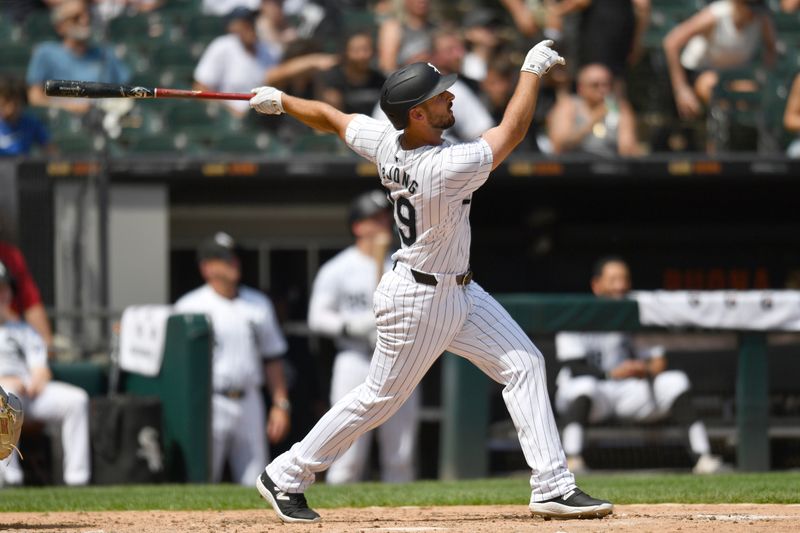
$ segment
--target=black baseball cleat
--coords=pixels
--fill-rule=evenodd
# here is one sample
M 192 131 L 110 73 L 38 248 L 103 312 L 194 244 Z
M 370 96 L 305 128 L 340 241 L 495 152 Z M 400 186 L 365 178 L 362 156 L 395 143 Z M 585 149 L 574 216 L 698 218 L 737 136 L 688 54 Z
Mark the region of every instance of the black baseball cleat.
M 564 495 L 546 501 L 531 503 L 529 507 L 533 515 L 543 517 L 547 520 L 552 518 L 559 519 L 600 518 L 613 513 L 613 504 L 608 501 L 592 498 L 577 487 Z
M 308 507 L 304 494 L 300 493 L 287 493 L 280 490 L 272 481 L 264 470 L 257 479 L 256 483 L 256 487 L 262 497 L 269 502 L 277 514 L 283 522 L 302 522 L 311 523 L 320 521 L 320 515 Z

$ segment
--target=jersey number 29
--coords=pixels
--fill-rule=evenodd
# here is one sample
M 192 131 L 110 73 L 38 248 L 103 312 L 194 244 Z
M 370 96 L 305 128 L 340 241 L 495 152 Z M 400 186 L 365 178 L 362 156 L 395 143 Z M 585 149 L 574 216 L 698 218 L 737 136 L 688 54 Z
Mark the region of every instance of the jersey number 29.
M 414 208 L 410 201 L 404 197 L 398 197 L 395 201 L 394 207 L 395 209 L 395 218 L 397 222 L 399 235 L 402 242 L 405 246 L 410 246 L 415 242 L 417 237 L 416 228 L 416 213 Z

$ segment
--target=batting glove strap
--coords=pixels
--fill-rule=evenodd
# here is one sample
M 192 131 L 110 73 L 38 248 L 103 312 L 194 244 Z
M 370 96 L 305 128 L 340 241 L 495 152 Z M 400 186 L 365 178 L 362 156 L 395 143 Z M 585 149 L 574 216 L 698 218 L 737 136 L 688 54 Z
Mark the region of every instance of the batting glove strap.
M 554 42 L 548 39 L 540 42 L 529 51 L 520 70 L 532 73 L 540 77 L 549 71 L 551 67 L 557 64 L 565 65 L 565 60 L 558 53 L 551 48 Z
M 283 92 L 273 87 L 264 86 L 250 90 L 254 95 L 249 102 L 250 106 L 259 113 L 270 115 L 278 115 L 285 112 L 282 103 Z

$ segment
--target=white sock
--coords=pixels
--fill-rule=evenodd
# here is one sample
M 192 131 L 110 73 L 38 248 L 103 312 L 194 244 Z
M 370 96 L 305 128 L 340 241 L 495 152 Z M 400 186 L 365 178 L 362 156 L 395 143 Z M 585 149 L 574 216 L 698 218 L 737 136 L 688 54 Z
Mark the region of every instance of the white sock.
M 701 421 L 696 421 L 690 426 L 688 436 L 689 434 L 689 441 L 692 452 L 699 455 L 705 455 L 710 453 L 710 446 L 705 424 Z
M 563 428 L 563 436 L 562 434 L 564 452 L 568 456 L 582 455 L 583 439 L 583 428 L 581 424 L 576 422 L 572 422 Z

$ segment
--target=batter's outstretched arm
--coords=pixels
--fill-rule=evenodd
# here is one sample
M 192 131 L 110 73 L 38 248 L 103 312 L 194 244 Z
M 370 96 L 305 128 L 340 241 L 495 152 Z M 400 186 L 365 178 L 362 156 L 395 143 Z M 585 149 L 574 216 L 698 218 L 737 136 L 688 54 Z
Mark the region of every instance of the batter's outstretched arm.
M 521 68 L 521 74 L 514 93 L 506 108 L 503 118 L 500 124 L 484 133 L 482 137 L 489 144 L 493 154 L 493 170 L 498 167 L 524 138 L 530 125 L 535 109 L 540 79 L 554 64 L 565 64 L 564 59 L 551 49 L 553 41 L 546 40 L 539 43 L 529 51 Z
M 346 114 L 326 103 L 315 100 L 310 100 L 292 96 L 272 87 L 264 86 L 252 90 L 254 95 L 250 102 L 250 106 L 258 112 L 264 114 L 275 115 L 286 113 L 312 128 L 325 133 L 334 133 L 344 140 L 346 130 L 348 125 L 355 115 Z

